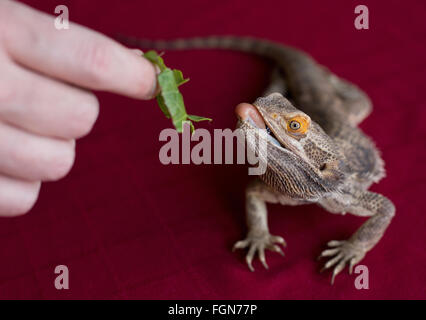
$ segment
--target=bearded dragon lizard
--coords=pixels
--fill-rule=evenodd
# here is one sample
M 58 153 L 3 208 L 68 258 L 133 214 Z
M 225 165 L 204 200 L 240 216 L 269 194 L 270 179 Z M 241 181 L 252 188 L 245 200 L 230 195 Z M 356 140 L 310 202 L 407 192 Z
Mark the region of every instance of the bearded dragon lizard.
M 380 180 L 385 174 L 383 161 L 373 142 L 358 128 L 358 124 L 371 113 L 371 102 L 365 93 L 353 84 L 338 77 L 316 62 L 307 54 L 296 49 L 269 41 L 245 37 L 209 37 L 164 41 L 151 41 L 126 38 L 126 44 L 143 48 L 164 49 L 217 48 L 250 52 L 272 60 L 276 66 L 271 83 L 264 96 L 259 98 L 252 104 L 243 103 L 237 106 L 236 113 L 239 119 L 237 127 L 245 131 L 252 129 L 265 129 L 268 133 L 265 138 L 267 145 L 266 161 L 267 171 L 246 188 L 246 216 L 248 231 L 247 238 L 235 243 L 234 249 L 248 248 L 246 259 L 249 269 L 254 271 L 252 262 L 256 253 L 264 267 L 268 268 L 265 257 L 265 248 L 285 255 L 279 245 L 287 245 L 282 237 L 269 234 L 266 203 L 278 203 L 285 205 L 317 204 L 332 213 L 350 213 L 357 216 L 370 217 L 348 240 L 332 240 L 320 256 L 329 258 L 323 269 L 333 268 L 331 284 L 340 272 L 349 264 L 349 273 L 380 240 L 395 214 L 395 207 L 389 199 L 382 195 L 367 190 L 371 184 Z M 257 143 L 248 141 L 247 146 L 255 151 Z

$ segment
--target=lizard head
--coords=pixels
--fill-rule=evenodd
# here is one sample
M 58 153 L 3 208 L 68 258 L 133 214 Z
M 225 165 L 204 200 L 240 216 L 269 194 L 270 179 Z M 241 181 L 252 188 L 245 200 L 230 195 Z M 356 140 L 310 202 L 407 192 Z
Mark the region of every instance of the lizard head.
M 296 108 L 285 98 L 280 93 L 273 93 L 265 97 L 258 98 L 252 105 L 244 103 L 237 106 L 236 113 L 239 119 L 239 128 L 243 129 L 266 129 L 267 135 L 268 154 L 273 153 L 268 158 L 266 162 L 268 166 L 271 158 L 274 158 L 273 166 L 281 165 L 284 171 L 290 164 L 296 168 L 296 166 L 303 166 L 302 170 L 309 173 L 310 177 L 317 180 L 319 184 L 325 185 L 329 183 L 340 181 L 344 175 L 344 157 L 335 143 L 321 128 L 318 124 L 311 120 L 309 116 Z

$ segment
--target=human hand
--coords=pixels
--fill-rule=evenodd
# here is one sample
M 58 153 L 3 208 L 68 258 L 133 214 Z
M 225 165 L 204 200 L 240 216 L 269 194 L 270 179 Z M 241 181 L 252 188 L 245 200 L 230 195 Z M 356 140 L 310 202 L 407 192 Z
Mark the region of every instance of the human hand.
M 12 216 L 25 213 L 31 209 L 38 197 L 41 182 L 56 180 L 65 176 L 73 165 L 75 153 L 75 139 L 88 134 L 97 118 L 99 106 L 96 97 L 88 89 L 108 91 L 136 98 L 147 99 L 153 97 L 156 91 L 156 70 L 150 62 L 114 41 L 96 32 L 72 23 L 67 30 L 55 30 L 53 17 L 16 2 L 7 0 L 0 0 L 0 216 Z

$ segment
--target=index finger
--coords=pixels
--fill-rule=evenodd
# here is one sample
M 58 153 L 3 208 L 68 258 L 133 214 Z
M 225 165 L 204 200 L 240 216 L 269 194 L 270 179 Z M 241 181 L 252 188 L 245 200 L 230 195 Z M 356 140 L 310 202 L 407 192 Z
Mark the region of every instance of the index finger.
M 147 99 L 153 97 L 156 91 L 156 69 L 151 63 L 134 52 L 100 33 L 70 22 L 69 29 L 56 30 L 54 23 L 55 17 L 35 10 L 25 5 L 9 1 L 0 1 L 0 31 L 7 51 L 13 60 L 28 68 L 58 79 L 80 86 L 92 89 L 109 91 L 137 98 Z

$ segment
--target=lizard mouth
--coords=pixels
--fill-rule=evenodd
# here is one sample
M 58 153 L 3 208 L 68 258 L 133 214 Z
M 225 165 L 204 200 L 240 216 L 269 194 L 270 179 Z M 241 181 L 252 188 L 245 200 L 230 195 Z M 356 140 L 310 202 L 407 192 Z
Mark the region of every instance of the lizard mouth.
M 280 147 L 285 149 L 285 146 L 279 142 L 275 135 L 270 128 L 266 125 L 266 131 L 268 135 L 268 140 L 272 142 L 274 144 Z
M 277 138 L 272 130 L 268 127 L 267 123 L 262 115 L 259 111 L 256 106 L 249 104 L 245 103 L 241 103 L 236 107 L 235 112 L 238 118 L 243 121 L 249 124 L 250 127 L 260 129 L 265 129 L 267 134 L 268 141 L 273 144 L 286 150 L 286 148 Z

